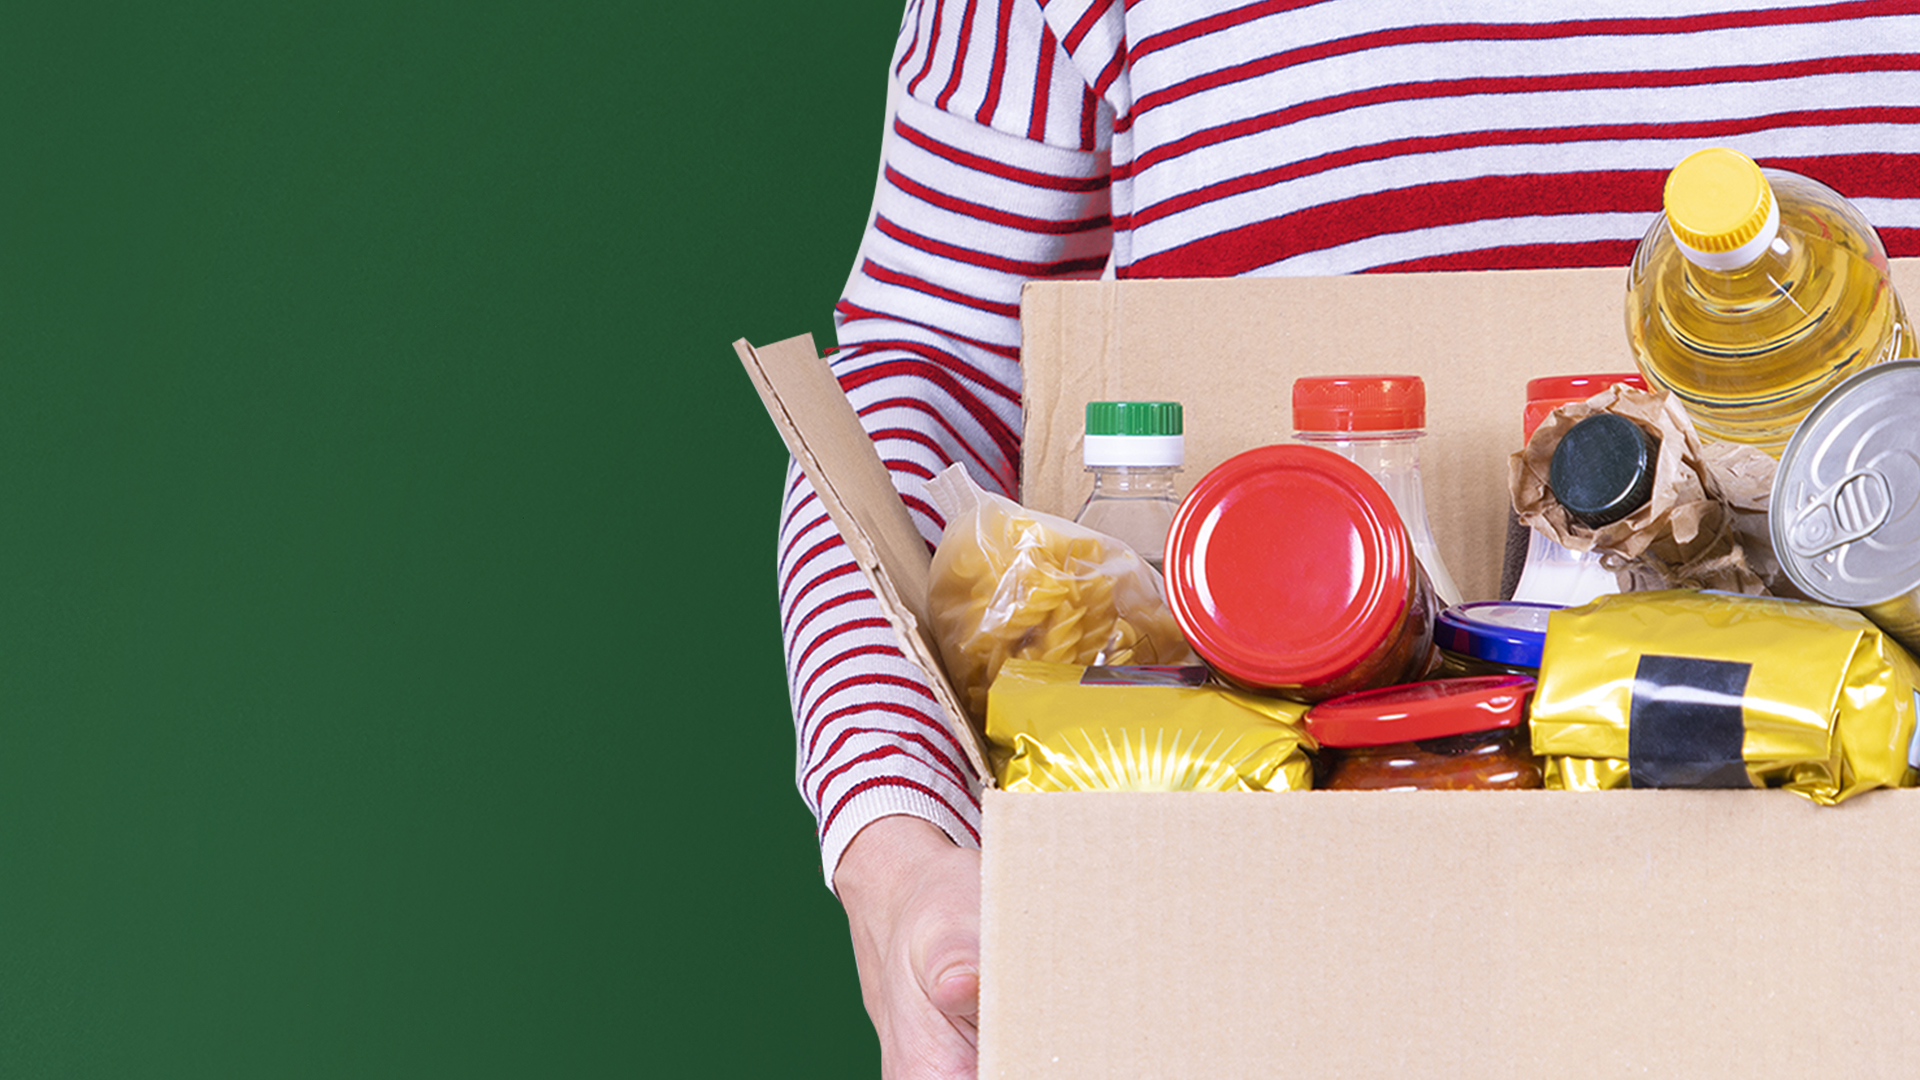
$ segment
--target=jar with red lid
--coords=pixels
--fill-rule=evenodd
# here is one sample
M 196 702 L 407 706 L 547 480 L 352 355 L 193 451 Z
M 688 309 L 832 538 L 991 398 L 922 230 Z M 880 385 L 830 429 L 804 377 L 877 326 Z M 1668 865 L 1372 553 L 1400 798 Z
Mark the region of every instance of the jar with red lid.
M 1322 746 L 1316 769 L 1316 787 L 1333 790 L 1422 790 L 1531 789 L 1543 787 L 1543 763 L 1531 751 L 1527 711 L 1536 680 L 1525 675 L 1490 675 L 1413 683 L 1346 695 L 1319 703 L 1305 713 L 1303 724 Z
M 1169 605 L 1192 646 L 1220 675 L 1244 687 L 1310 703 L 1353 691 L 1407 681 L 1425 674 L 1431 658 L 1436 599 L 1414 553 L 1407 531 L 1386 491 L 1367 471 L 1339 454 L 1307 444 L 1258 447 L 1229 459 L 1203 476 L 1182 501 L 1169 534 L 1164 565 Z

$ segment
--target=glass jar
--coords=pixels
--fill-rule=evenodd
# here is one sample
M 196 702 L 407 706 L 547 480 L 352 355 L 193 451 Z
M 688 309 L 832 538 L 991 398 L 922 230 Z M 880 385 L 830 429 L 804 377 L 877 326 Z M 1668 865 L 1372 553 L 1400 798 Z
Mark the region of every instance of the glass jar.
M 1165 566 L 1169 605 L 1192 646 L 1220 674 L 1241 686 L 1309 703 L 1348 692 L 1420 678 L 1429 667 L 1437 603 L 1388 494 L 1367 471 L 1339 454 L 1318 447 L 1292 444 L 1261 447 L 1230 458 L 1203 476 L 1183 500 L 1169 534 Z
M 1453 606 L 1443 611 L 1436 621 L 1435 640 L 1441 654 L 1435 675 L 1446 678 L 1484 675 L 1538 675 L 1550 613 L 1561 609 L 1560 605 L 1517 601 L 1479 601 Z
M 1616 573 L 1607 567 L 1604 555 L 1597 551 L 1572 552 L 1544 534 L 1520 523 L 1510 510 L 1501 595 L 1515 600 L 1538 601 L 1573 606 L 1619 591 Z M 1527 382 L 1527 402 L 1523 412 L 1523 445 L 1531 440 L 1538 427 L 1557 407 L 1586 401 L 1618 383 L 1645 391 L 1645 378 L 1636 373 L 1544 376 Z
M 1332 790 L 1482 790 L 1535 789 L 1543 786 L 1543 762 L 1532 753 L 1526 716 L 1535 680 L 1525 675 L 1493 675 L 1413 683 L 1347 695 L 1318 703 L 1304 715 L 1303 724 L 1321 746 L 1316 768 L 1316 787 Z

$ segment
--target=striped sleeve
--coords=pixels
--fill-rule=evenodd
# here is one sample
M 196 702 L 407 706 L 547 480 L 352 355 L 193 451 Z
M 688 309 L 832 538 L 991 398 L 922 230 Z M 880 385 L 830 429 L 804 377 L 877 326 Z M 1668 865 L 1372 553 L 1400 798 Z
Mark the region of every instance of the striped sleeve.
M 872 220 L 836 316 L 839 344 L 829 363 L 870 434 L 916 524 L 931 546 L 944 524 L 924 497 L 924 482 L 952 462 L 962 462 L 985 488 L 1016 493 L 1021 423 L 1018 308 L 1020 288 L 1029 279 L 1096 275 L 1105 267 L 1110 239 L 1105 116 L 1034 0 L 911 0 L 892 69 L 895 82 Z M 791 467 L 778 536 L 778 585 L 797 744 L 797 785 L 817 821 L 827 884 L 847 844 L 865 823 L 894 813 L 928 819 L 960 844 L 978 844 L 978 784 L 917 667 L 901 652 L 868 587 L 805 478 Z

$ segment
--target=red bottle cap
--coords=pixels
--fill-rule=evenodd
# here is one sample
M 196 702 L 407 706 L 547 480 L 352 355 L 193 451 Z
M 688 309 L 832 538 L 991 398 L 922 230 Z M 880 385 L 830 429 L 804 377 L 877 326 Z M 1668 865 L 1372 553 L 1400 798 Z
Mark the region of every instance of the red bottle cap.
M 1292 393 L 1293 418 L 1295 431 L 1395 431 L 1424 429 L 1426 395 L 1421 377 L 1408 375 L 1301 377 L 1294 382 Z
M 1527 383 L 1527 402 L 1523 414 L 1523 442 L 1530 441 L 1534 432 L 1549 414 L 1562 405 L 1584 401 L 1615 384 L 1625 384 L 1640 390 L 1648 389 L 1643 376 L 1638 373 L 1551 376 L 1532 379 Z
M 1492 675 L 1421 682 L 1347 694 L 1314 705 L 1303 715 L 1303 726 L 1323 745 L 1333 747 L 1379 746 L 1514 727 L 1524 721 L 1528 701 L 1537 683 L 1533 677 L 1521 675 Z
M 1226 676 L 1248 686 L 1285 690 L 1323 686 L 1349 675 L 1409 630 L 1414 576 L 1418 571 L 1405 528 L 1384 489 L 1363 468 L 1329 450 L 1304 444 L 1260 447 L 1229 459 L 1202 477 L 1181 504 L 1169 533 L 1165 561 L 1170 607 L 1195 650 Z

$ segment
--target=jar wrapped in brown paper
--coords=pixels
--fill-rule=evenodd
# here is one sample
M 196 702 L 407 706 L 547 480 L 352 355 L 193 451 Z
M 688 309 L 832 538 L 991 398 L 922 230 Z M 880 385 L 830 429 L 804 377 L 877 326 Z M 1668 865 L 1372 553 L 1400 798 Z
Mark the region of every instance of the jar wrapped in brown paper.
M 1597 550 L 1608 556 L 1626 592 L 1681 587 L 1717 589 L 1753 595 L 1797 595 L 1786 582 L 1772 553 L 1766 518 L 1776 460 L 1758 448 L 1732 443 L 1703 443 L 1683 409 L 1669 394 L 1615 385 L 1590 400 L 1560 407 L 1538 426 L 1526 447 L 1509 459 L 1509 490 L 1518 519 L 1574 551 Z M 1621 519 L 1594 529 L 1573 519 L 1555 498 L 1548 484 L 1550 461 L 1563 436 L 1578 422 L 1601 411 L 1626 418 L 1651 436 L 1658 446 L 1652 491 L 1646 503 Z

